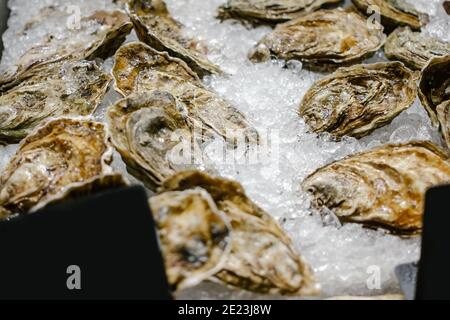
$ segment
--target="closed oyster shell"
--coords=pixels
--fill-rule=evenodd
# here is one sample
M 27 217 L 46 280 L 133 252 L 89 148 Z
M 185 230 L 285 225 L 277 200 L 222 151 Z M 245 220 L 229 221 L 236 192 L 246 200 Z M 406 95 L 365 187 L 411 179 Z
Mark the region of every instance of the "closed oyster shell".
M 425 195 L 428 188 L 450 182 L 450 165 L 448 154 L 431 143 L 427 142 L 411 142 L 406 144 L 386 145 L 333 163 L 318 170 L 307 178 L 302 184 L 303 190 L 312 194 L 314 198 L 313 205 L 318 208 L 326 208 L 330 210 L 343 222 L 349 222 L 360 223 L 370 227 L 381 227 L 398 234 L 411 235 L 421 232 Z
M 408 26 L 414 30 L 420 30 L 423 24 L 427 22 L 429 18 L 427 14 L 418 11 L 410 4 L 403 0 L 352 0 L 353 4 L 364 14 L 371 15 L 375 13 L 379 13 L 381 17 L 381 22 L 387 29 L 392 30 L 399 26 Z
M 447 101 L 442 103 L 437 107 L 437 116 L 440 126 L 441 133 L 445 141 L 448 148 L 450 149 L 450 100 Z
M 419 96 L 431 119 L 434 125 L 438 125 L 438 121 L 436 113 L 436 110 L 439 105 L 444 102 L 450 100 L 450 55 L 440 57 L 436 57 L 431 59 L 428 64 L 422 71 L 419 88 Z
M 385 39 L 381 26 L 376 22 L 370 27 L 364 18 L 352 11 L 347 11 L 340 8 L 332 10 L 321 10 L 306 15 L 300 18 L 279 25 L 259 42 L 250 54 L 249 58 L 254 62 L 260 62 L 265 61 L 273 57 L 285 60 L 298 60 L 302 62 L 304 67 L 315 70 L 328 70 L 358 62 L 372 55 L 383 46 Z
M 29 134 L 35 127 L 48 118 L 62 116 L 87 116 L 93 113 L 103 98 L 112 79 L 109 75 L 103 72 L 94 62 L 67 60 L 62 60 L 55 63 L 50 63 L 34 68 L 23 81 L 0 96 L 0 142 L 14 143 L 19 141 Z
M 156 50 L 168 52 L 170 56 L 178 58 L 186 62 L 189 67 L 201 77 L 208 75 L 222 73 L 219 67 L 210 62 L 205 56 L 206 50 L 200 43 L 183 35 L 181 24 L 171 17 L 166 5 L 163 0 L 130 0 L 128 3 L 128 10 L 138 36 L 141 41 L 149 45 Z
M 340 0 L 228 0 L 227 3 L 219 8 L 219 13 L 218 18 L 222 20 L 229 19 L 234 19 L 247 21 L 256 24 L 274 24 L 291 20 L 299 17 L 305 14 L 316 10 L 326 5 L 336 4 L 342 1 Z
M 247 196 L 243 188 L 239 183 L 221 178 L 208 176 L 207 174 L 196 171 L 185 171 L 177 174 L 166 180 L 160 190 L 162 194 L 166 192 L 183 191 L 200 188 L 209 193 L 219 210 L 230 220 L 232 228 L 231 239 L 231 250 L 220 271 L 216 273 L 213 280 L 226 284 L 230 286 L 261 293 L 296 295 L 312 295 L 317 293 L 317 288 L 314 283 L 313 275 L 309 267 L 295 251 L 291 241 L 272 217 L 257 206 Z
M 422 70 L 432 58 L 440 56 L 450 55 L 450 43 L 436 39 L 419 32 L 414 32 L 408 27 L 400 27 L 390 34 L 387 40 L 384 48 L 386 56 L 390 59 L 395 60 L 399 60 L 406 64 L 409 67 L 416 70 Z
M 8 70 L 0 76 L 0 91 L 4 91 L 15 85 L 28 77 L 28 73 L 35 67 L 51 62 L 70 57 L 74 59 L 83 59 L 92 60 L 96 58 L 106 58 L 115 52 L 120 45 L 124 42 L 126 37 L 131 31 L 133 26 L 126 14 L 121 11 L 115 11 L 111 12 L 103 11 L 98 11 L 91 15 L 81 20 L 81 28 L 73 31 L 68 30 L 67 37 L 59 38 L 49 35 L 45 42 L 32 48 L 21 57 L 14 67 Z
M 174 290 L 179 290 L 196 285 L 212 276 L 219 271 L 228 255 L 230 246 L 230 230 L 228 221 L 218 209 L 210 195 L 202 189 L 195 189 L 179 192 L 168 192 L 152 197 L 149 202 L 155 219 L 159 235 L 162 252 L 164 256 L 168 280 Z
M 22 141 L 17 152 L 3 172 L 0 178 L 0 217 L 6 217 L 13 214 L 25 214 L 41 208 L 51 202 L 55 202 L 69 195 L 72 189 L 78 190 L 83 189 L 92 191 L 96 186 L 103 185 L 107 181 L 117 186 L 117 178 L 108 178 L 104 177 L 113 174 L 110 165 L 112 158 L 112 150 L 108 143 L 106 133 L 103 124 L 85 120 L 69 119 L 58 119 L 48 123 Z
M 326 132 L 337 138 L 348 136 L 359 138 L 366 136 L 376 129 L 388 124 L 398 115 L 412 105 L 417 95 L 417 87 L 416 83 L 420 73 L 412 72 L 399 62 L 388 62 L 353 66 L 346 68 L 340 68 L 336 72 L 317 81 L 306 93 L 300 106 L 300 114 L 313 132 L 319 133 Z

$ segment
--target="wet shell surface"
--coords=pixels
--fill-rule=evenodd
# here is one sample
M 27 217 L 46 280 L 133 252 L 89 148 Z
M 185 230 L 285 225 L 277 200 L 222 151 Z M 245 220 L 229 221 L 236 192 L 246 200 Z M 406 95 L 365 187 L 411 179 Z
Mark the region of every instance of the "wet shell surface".
M 343 223 L 349 222 L 360 223 L 369 227 L 380 227 L 401 235 L 413 235 L 421 232 L 425 197 L 428 188 L 450 182 L 450 165 L 448 153 L 429 142 L 412 142 L 407 144 L 389 145 L 383 146 L 364 153 L 354 155 L 321 168 L 307 178 L 302 184 L 303 190 L 310 193 L 313 197 L 313 206 L 317 208 L 326 214 L 330 211 Z
M 376 129 L 389 124 L 394 118 L 413 104 L 417 94 L 417 87 L 416 82 L 419 77 L 418 73 L 411 71 L 399 62 L 382 63 L 359 65 L 339 69 L 334 73 L 319 80 L 308 90 L 301 103 L 299 113 L 313 132 L 320 133 L 326 132 L 337 138 L 348 136 L 359 138 L 366 136 Z
M 386 37 L 383 33 L 381 26 L 375 21 L 373 25 L 368 25 L 367 20 L 355 12 L 339 8 L 332 10 L 320 10 L 291 21 L 279 25 L 259 42 L 249 55 L 250 59 L 254 62 L 262 62 L 274 58 L 285 60 L 300 60 L 305 68 L 325 71 L 335 69 L 340 66 L 345 66 L 359 62 L 372 55 L 383 46 Z

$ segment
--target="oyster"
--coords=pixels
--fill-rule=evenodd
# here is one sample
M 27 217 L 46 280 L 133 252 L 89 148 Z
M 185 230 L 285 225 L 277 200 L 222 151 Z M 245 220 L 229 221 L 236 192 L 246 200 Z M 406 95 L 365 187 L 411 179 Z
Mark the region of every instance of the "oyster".
M 62 116 L 86 116 L 92 114 L 103 98 L 112 79 L 109 75 L 100 70 L 94 62 L 84 61 L 62 60 L 57 62 L 35 67 L 26 79 L 0 96 L 0 142 L 14 143 L 19 141 L 29 134 L 37 125 L 48 118 Z
M 162 0 L 130 0 L 128 3 L 128 9 L 136 31 L 140 40 L 157 50 L 168 52 L 170 56 L 178 58 L 186 62 L 189 67 L 201 77 L 212 74 L 218 74 L 222 73 L 219 67 L 213 64 L 205 57 L 206 49 L 198 42 L 183 35 L 180 23 L 171 17 L 166 5 Z
M 285 60 L 300 60 L 306 68 L 317 70 L 326 70 L 358 62 L 371 55 L 384 45 L 385 38 L 381 26 L 375 22 L 376 26 L 368 26 L 366 20 L 356 13 L 339 8 L 332 10 L 320 10 L 283 24 L 278 25 L 275 29 L 260 41 L 250 54 L 249 58 L 254 62 L 260 62 L 265 61 L 273 57 Z
M 310 193 L 314 196 L 313 205 L 318 208 L 326 208 L 330 210 L 343 222 L 350 222 L 359 223 L 372 227 L 379 227 L 387 229 L 399 234 L 410 235 L 421 232 L 425 195 L 428 188 L 450 182 L 450 165 L 448 154 L 431 143 L 427 142 L 411 142 L 404 144 L 383 146 L 364 153 L 358 154 L 333 163 L 318 170 L 307 178 L 302 185 L 303 190 Z
M 228 0 L 227 3 L 219 8 L 219 13 L 218 18 L 222 20 L 229 19 L 245 20 L 255 24 L 267 23 L 274 24 L 294 19 L 299 17 L 305 14 L 316 10 L 326 5 L 341 3 L 341 0 Z
M 450 100 L 450 55 L 440 57 L 436 57 L 430 60 L 427 66 L 423 69 L 419 87 L 419 96 L 431 119 L 434 125 L 438 125 L 438 121 L 436 111 L 438 105 L 446 101 Z
M 437 117 L 439 121 L 441 132 L 442 135 L 445 141 L 448 148 L 450 149 L 450 100 L 440 104 L 437 108 Z
M 327 132 L 337 138 L 348 136 L 361 138 L 369 134 L 373 131 L 391 122 L 394 118 L 413 104 L 417 94 L 417 87 L 416 82 L 419 77 L 419 73 L 410 71 L 400 62 L 389 62 L 351 66 L 347 68 L 340 68 L 334 73 L 316 82 L 306 93 L 300 106 L 300 114 L 312 130 L 317 133 Z
M 166 271 L 169 282 L 174 289 L 178 290 L 196 285 L 217 273 L 223 264 L 229 252 L 230 234 L 229 223 L 217 207 L 210 195 L 202 189 L 194 189 L 180 192 L 168 192 L 150 198 L 150 206 L 154 215 L 158 230 L 161 246 L 165 259 Z
M 399 26 L 408 26 L 414 30 L 420 30 L 423 25 L 427 22 L 429 18 L 427 14 L 418 11 L 410 4 L 403 0 L 352 0 L 353 4 L 364 14 L 369 15 L 376 13 L 380 14 L 382 25 L 391 30 Z
M 112 150 L 107 141 L 106 133 L 102 124 L 90 121 L 70 119 L 59 119 L 50 122 L 42 127 L 22 141 L 17 152 L 3 172 L 0 178 L 0 217 L 6 217 L 13 214 L 25 214 L 36 210 L 69 194 L 72 189 L 87 189 L 101 185 L 108 181 L 117 185 L 117 178 L 105 178 L 113 172 L 109 165 L 112 160 Z
M 384 48 L 386 56 L 390 59 L 395 60 L 399 60 L 406 64 L 409 67 L 413 69 L 420 70 L 425 67 L 429 60 L 434 57 L 441 56 L 450 55 L 450 43 L 439 40 L 425 35 L 425 34 L 418 32 L 414 32 L 408 27 L 400 27 L 390 34 L 387 40 Z
M 40 45 L 33 47 L 20 58 L 16 65 L 0 76 L 0 91 L 4 91 L 15 85 L 28 77 L 28 73 L 36 66 L 40 66 L 49 62 L 53 62 L 70 57 L 74 59 L 83 59 L 92 60 L 96 58 L 106 58 L 115 52 L 120 45 L 124 42 L 126 37 L 132 31 L 132 25 L 127 15 L 120 11 L 107 12 L 105 11 L 97 11 L 93 15 L 83 18 L 81 22 L 80 29 L 72 30 L 68 30 L 66 38 L 57 38 L 51 35 Z
M 219 211 L 223 213 L 229 220 L 232 227 L 231 238 L 231 250 L 219 271 L 214 276 L 213 280 L 238 288 L 262 293 L 296 295 L 311 295 L 318 292 L 310 269 L 300 256 L 296 253 L 290 240 L 271 216 L 258 207 L 247 197 L 243 188 L 239 183 L 205 174 L 197 171 L 185 171 L 177 174 L 165 181 L 160 191 L 163 196 L 169 192 L 184 192 L 191 190 L 203 189 L 210 195 Z

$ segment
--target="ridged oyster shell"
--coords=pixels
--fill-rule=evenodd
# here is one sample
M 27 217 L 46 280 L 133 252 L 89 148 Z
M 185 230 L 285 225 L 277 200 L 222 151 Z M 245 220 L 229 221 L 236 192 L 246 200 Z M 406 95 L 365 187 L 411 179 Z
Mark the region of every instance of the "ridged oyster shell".
M 440 104 L 437 108 L 437 117 L 439 122 L 441 133 L 443 137 L 448 148 L 450 149 L 450 100 Z
M 387 145 L 337 161 L 318 170 L 308 177 L 302 184 L 303 190 L 313 195 L 313 206 L 320 209 L 330 210 L 343 222 L 350 222 L 359 223 L 371 227 L 381 227 L 398 234 L 411 235 L 421 232 L 425 195 L 428 188 L 450 182 L 450 165 L 448 154 L 431 143 L 427 142 L 412 142 L 404 144 Z
M 103 98 L 112 79 L 109 75 L 103 72 L 94 62 L 67 60 L 63 60 L 57 62 L 45 64 L 34 68 L 23 81 L 0 96 L 0 142 L 14 143 L 19 141 L 29 134 L 32 130 L 42 122 L 52 117 L 65 116 L 87 116 L 93 113 Z
M 328 70 L 358 62 L 372 55 L 383 46 L 386 37 L 383 33 L 381 25 L 376 22 L 369 26 L 365 19 L 355 12 L 339 8 L 332 10 L 320 10 L 306 15 L 300 18 L 279 25 L 259 42 L 250 54 L 249 58 L 254 62 L 261 62 L 273 58 L 285 60 L 298 60 L 302 62 L 305 68 L 316 70 Z
M 220 269 L 211 280 L 217 281 L 233 287 L 263 293 L 293 295 L 312 295 L 318 293 L 310 268 L 295 251 L 291 241 L 272 217 L 257 206 L 247 197 L 243 188 L 239 183 L 221 178 L 215 177 L 196 171 L 185 171 L 177 174 L 166 180 L 160 190 L 160 194 L 164 195 L 168 192 L 183 192 L 202 189 L 210 195 L 219 211 L 228 219 L 231 226 L 231 246 L 230 251 Z
M 398 115 L 412 105 L 417 95 L 417 87 L 416 82 L 420 75 L 407 69 L 401 62 L 388 62 L 353 66 L 346 68 L 339 68 L 336 72 L 317 81 L 306 93 L 301 103 L 299 113 L 313 132 L 320 133 L 327 132 L 336 138 L 347 136 L 361 138 L 369 134 L 376 129 L 388 124 Z
M 52 121 L 41 127 L 22 141 L 17 152 L 3 172 L 0 178 L 0 217 L 4 218 L 16 214 L 27 214 L 43 207 L 49 203 L 58 201 L 74 193 L 79 193 L 83 190 L 93 192 L 96 187 L 105 188 L 105 183 L 111 184 L 115 186 L 125 183 L 121 176 L 114 175 L 110 165 L 112 158 L 112 149 L 109 144 L 106 132 L 103 124 L 91 121 L 65 118 Z

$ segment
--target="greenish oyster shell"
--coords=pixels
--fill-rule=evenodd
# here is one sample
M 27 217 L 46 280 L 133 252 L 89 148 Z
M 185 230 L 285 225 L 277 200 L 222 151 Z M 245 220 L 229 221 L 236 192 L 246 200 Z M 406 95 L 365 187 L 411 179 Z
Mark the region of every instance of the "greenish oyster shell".
M 386 42 L 384 49 L 386 55 L 389 59 L 402 61 L 406 65 L 411 68 L 417 70 L 422 70 L 432 58 L 440 56 L 450 55 L 450 43 L 438 40 L 419 32 L 414 32 L 408 27 L 400 27 L 390 34 Z
M 45 42 L 28 50 L 19 60 L 16 65 L 9 69 L 0 76 L 0 91 L 4 92 L 27 78 L 34 68 L 50 62 L 55 62 L 66 58 L 92 60 L 96 58 L 106 58 L 113 54 L 117 49 L 124 42 L 126 37 L 131 31 L 133 26 L 127 15 L 121 11 L 115 11 L 111 12 L 103 11 L 98 11 L 88 17 L 82 18 L 80 26 L 82 28 L 72 31 L 68 30 L 67 36 L 63 38 L 59 38 L 49 35 Z
M 408 26 L 414 30 L 420 30 L 423 25 L 428 22 L 429 18 L 427 14 L 418 11 L 410 4 L 404 0 L 352 0 L 352 1 L 356 8 L 360 10 L 363 14 L 371 16 L 378 13 L 380 16 L 382 25 L 386 27 L 388 30 L 392 30 L 399 26 Z
M 249 22 L 255 25 L 260 24 L 275 24 L 288 21 L 302 16 L 308 13 L 316 10 L 326 5 L 338 4 L 342 0 L 228 0 L 227 3 L 219 8 L 218 18 L 222 20 L 233 19 Z
M 228 221 L 218 209 L 214 201 L 204 189 L 193 189 L 193 190 L 166 192 L 150 198 L 149 203 L 156 223 L 163 255 L 165 262 L 168 280 L 173 290 L 180 290 L 197 285 L 220 271 L 230 250 L 230 227 Z
M 69 60 L 61 60 L 54 63 L 50 63 L 35 67 L 21 83 L 4 92 L 0 97 L 0 142 L 13 143 L 18 142 L 28 135 L 32 130 L 42 122 L 54 117 L 69 116 L 87 116 L 93 113 L 104 97 L 112 78 L 101 70 L 94 62 Z
M 337 161 L 318 170 L 305 179 L 302 185 L 303 190 L 313 196 L 313 206 L 326 213 L 330 211 L 343 223 L 359 223 L 369 227 L 380 227 L 397 234 L 410 236 L 421 232 L 422 226 L 425 197 L 427 189 L 450 182 L 450 164 L 447 152 L 428 142 L 411 142 L 405 144 L 387 145 Z
M 168 52 L 170 56 L 178 58 L 184 61 L 200 78 L 212 74 L 222 74 L 220 68 L 212 63 L 206 58 L 207 48 L 197 41 L 183 35 L 182 26 L 179 22 L 172 18 L 165 3 L 161 0 L 130 0 L 127 4 L 128 10 L 138 36 L 140 40 L 158 51 L 163 51 Z
M 97 188 L 104 189 L 108 186 L 117 186 L 126 183 L 121 176 L 115 175 L 110 166 L 112 159 L 112 150 L 103 124 L 86 120 L 64 118 L 51 121 L 37 130 L 22 141 L 17 152 L 0 176 L 0 218 L 6 218 L 16 214 L 25 214 L 33 212 L 53 202 L 57 202 L 77 194 L 94 192 Z
M 276 28 L 259 42 L 249 55 L 250 60 L 254 62 L 262 62 L 274 58 L 285 60 L 298 60 L 302 62 L 304 67 L 309 69 L 323 71 L 333 70 L 340 66 L 350 65 L 360 61 L 372 55 L 383 46 L 386 37 L 383 33 L 382 26 L 376 22 L 369 26 L 365 18 L 355 12 L 339 8 L 332 10 L 320 10 L 283 24 L 279 24 Z
M 213 200 L 217 208 L 229 222 L 231 226 L 230 250 L 219 270 L 210 280 L 225 284 L 232 287 L 267 294 L 278 294 L 298 296 L 313 295 L 318 294 L 318 288 L 315 283 L 311 269 L 295 251 L 291 241 L 272 217 L 257 206 L 248 198 L 242 186 L 236 182 L 217 177 L 213 177 L 198 171 L 186 171 L 178 173 L 165 181 L 159 192 L 163 195 L 169 192 L 183 192 L 201 189 L 208 193 Z M 199 228 L 210 229 L 201 224 Z M 177 243 L 183 241 L 179 239 L 175 239 Z
M 340 68 L 336 72 L 317 81 L 306 93 L 301 103 L 299 113 L 313 132 L 318 133 L 326 132 L 339 139 L 345 136 L 360 138 L 368 135 L 376 129 L 388 124 L 397 116 L 413 104 L 417 95 L 417 87 L 416 83 L 420 73 L 411 71 L 400 62 L 388 62 L 353 66 L 346 68 Z
M 422 71 L 419 87 L 419 96 L 433 123 L 436 127 L 439 123 L 436 112 L 437 107 L 442 103 L 450 100 L 450 55 L 432 58 L 427 65 Z
M 437 115 L 440 127 L 441 133 L 443 137 L 448 148 L 450 149 L 450 100 L 440 104 L 437 108 Z

